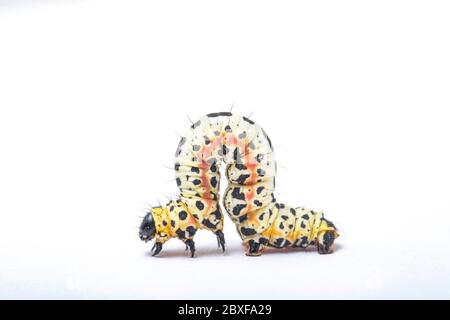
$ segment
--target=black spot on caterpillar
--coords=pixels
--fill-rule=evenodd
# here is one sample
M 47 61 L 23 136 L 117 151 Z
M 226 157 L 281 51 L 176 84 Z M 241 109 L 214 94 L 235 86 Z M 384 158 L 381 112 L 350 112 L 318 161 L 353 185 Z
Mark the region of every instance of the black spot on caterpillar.
M 190 226 L 186 228 L 187 234 L 188 232 L 188 237 L 193 237 L 195 234 L 197 230 L 192 226 Z
M 215 228 L 215 226 L 210 220 L 204 219 L 202 220 L 202 224 L 206 226 L 211 229 Z
M 196 201 L 196 205 L 197 209 L 202 210 L 204 209 L 204 204 L 200 201 Z
M 254 122 L 246 117 L 243 117 L 243 120 L 251 124 L 256 124 Z
M 243 209 L 248 205 L 245 204 L 237 204 L 233 209 L 232 211 L 233 215 L 238 216 L 242 210 Z
M 241 223 L 248 219 L 249 218 L 245 215 L 243 216 L 241 216 L 238 218 L 240 223 Z
M 179 219 L 181 220 L 185 220 L 187 217 L 187 212 L 183 210 L 179 212 Z
M 242 174 L 238 177 L 237 182 L 239 184 L 244 185 L 246 180 L 248 180 L 246 179 L 250 177 L 250 175 L 248 174 Z
M 193 125 L 192 123 L 191 129 L 193 129 L 197 128 L 200 124 L 202 122 L 199 121 L 195 122 Z
M 251 228 L 241 227 L 241 229 L 240 229 L 242 234 L 246 236 L 250 236 L 256 234 L 256 231 L 255 230 Z
M 195 167 L 191 167 L 191 172 L 196 173 L 200 173 L 200 172 L 199 168 Z
M 217 187 L 218 182 L 216 177 L 214 175 L 210 180 L 210 182 L 211 186 L 215 188 L 216 187 Z
M 233 114 L 230 112 L 216 112 L 218 113 L 213 113 L 207 114 L 207 117 L 213 118 L 211 117 L 226 116 L 230 116 Z
M 245 194 L 241 192 L 240 193 L 240 188 L 234 188 L 232 192 L 232 197 L 234 197 L 236 199 L 241 200 L 245 200 Z
M 223 195 L 223 205 L 232 220 L 236 225 L 243 242 L 248 245 L 247 255 L 260 255 L 265 246 L 282 247 L 288 246 L 297 247 L 305 247 L 316 244 L 320 253 L 332 253 L 332 244 L 338 235 L 335 225 L 324 218 L 322 213 L 302 208 L 296 208 L 278 202 L 273 194 L 275 187 L 276 163 L 272 143 L 268 135 L 260 126 L 250 119 L 228 112 L 218 112 L 209 114 L 192 124 L 185 136 L 180 139 L 175 155 L 175 179 L 180 192 L 179 199 L 159 208 L 152 208 L 150 214 L 153 218 L 155 230 L 154 237 L 160 252 L 163 243 L 173 235 L 184 241 L 191 248 L 195 248 L 192 238 L 199 227 L 215 232 L 220 246 L 224 249 L 223 224 L 223 215 L 218 202 L 220 181 L 219 164 L 226 163 L 226 174 L 229 184 Z
M 185 239 L 185 232 L 183 230 L 179 229 L 176 230 L 176 235 L 177 235 L 179 239 Z

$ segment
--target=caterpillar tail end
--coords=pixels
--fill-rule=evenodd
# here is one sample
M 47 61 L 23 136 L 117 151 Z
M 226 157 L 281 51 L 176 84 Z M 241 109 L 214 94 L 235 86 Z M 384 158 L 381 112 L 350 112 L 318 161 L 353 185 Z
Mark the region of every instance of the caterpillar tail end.
M 325 221 L 326 226 L 322 227 L 324 228 L 318 232 L 317 237 L 317 245 L 318 253 L 321 254 L 330 254 L 334 252 L 335 248 L 335 239 L 339 237 L 339 232 L 338 234 L 337 230 L 333 224 L 328 221 L 324 219 Z

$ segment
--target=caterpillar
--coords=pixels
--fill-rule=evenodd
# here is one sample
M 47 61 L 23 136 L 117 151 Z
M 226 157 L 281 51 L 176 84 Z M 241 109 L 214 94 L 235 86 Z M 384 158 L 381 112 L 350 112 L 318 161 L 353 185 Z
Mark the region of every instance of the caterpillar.
M 305 208 L 288 206 L 276 200 L 274 194 L 277 167 L 272 143 L 268 135 L 258 124 L 246 117 L 228 112 L 217 112 L 208 114 L 192 124 L 186 134 L 182 137 L 176 150 L 174 163 L 175 179 L 180 192 L 179 199 L 170 201 L 165 207 L 153 207 L 142 220 L 139 233 L 141 240 L 148 241 L 155 238 L 154 256 L 161 251 L 163 243 L 171 238 L 177 238 L 183 241 L 193 257 L 195 250 L 194 235 L 198 229 L 206 229 L 216 234 L 219 246 L 225 251 L 225 239 L 223 233 L 223 223 L 224 217 L 220 205 L 220 167 L 224 164 L 228 184 L 223 197 L 223 206 L 236 227 L 246 249 L 246 256 L 259 256 L 269 246 L 277 248 L 317 246 L 318 253 L 325 254 L 333 252 L 334 241 L 339 235 L 336 228 L 332 222 L 324 218 L 323 213 Z

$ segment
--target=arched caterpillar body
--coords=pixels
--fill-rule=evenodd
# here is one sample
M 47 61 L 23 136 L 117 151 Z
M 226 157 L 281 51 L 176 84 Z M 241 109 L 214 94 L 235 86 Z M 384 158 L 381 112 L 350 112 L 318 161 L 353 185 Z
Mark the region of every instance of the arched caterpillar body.
M 223 162 L 226 166 L 226 176 L 229 183 L 224 195 L 223 204 L 230 218 L 234 222 L 243 241 L 247 246 L 247 255 L 258 256 L 267 245 L 278 248 L 289 247 L 305 247 L 316 244 L 320 253 L 331 253 L 333 241 L 339 236 L 334 224 L 324 218 L 322 213 L 303 208 L 296 208 L 277 202 L 274 196 L 276 165 L 272 143 L 265 131 L 257 124 L 248 118 L 228 112 L 210 113 L 194 123 L 181 140 L 176 151 L 174 165 L 176 181 L 180 191 L 180 198 L 176 201 L 183 207 L 195 229 L 204 228 L 215 233 L 223 248 L 223 215 L 219 206 L 220 198 L 219 192 L 220 176 L 219 167 Z M 184 241 L 192 239 L 186 229 L 181 226 L 172 233 Z M 155 234 L 157 244 L 167 240 L 156 229 Z M 171 203 L 161 210 L 171 212 Z M 172 214 L 174 220 L 180 220 L 180 216 Z

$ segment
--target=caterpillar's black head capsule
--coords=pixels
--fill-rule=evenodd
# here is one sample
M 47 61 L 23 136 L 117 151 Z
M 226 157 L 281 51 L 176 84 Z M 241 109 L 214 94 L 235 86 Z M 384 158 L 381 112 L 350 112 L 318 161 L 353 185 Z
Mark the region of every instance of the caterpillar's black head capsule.
M 139 236 L 141 240 L 147 242 L 151 240 L 155 237 L 156 231 L 155 221 L 151 212 L 148 212 L 144 217 L 139 229 Z

